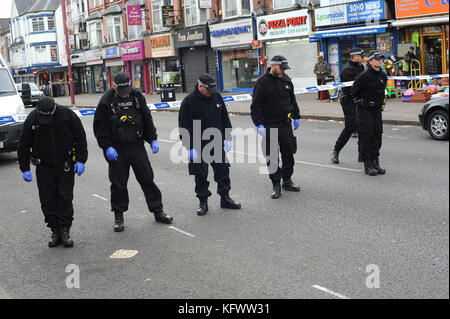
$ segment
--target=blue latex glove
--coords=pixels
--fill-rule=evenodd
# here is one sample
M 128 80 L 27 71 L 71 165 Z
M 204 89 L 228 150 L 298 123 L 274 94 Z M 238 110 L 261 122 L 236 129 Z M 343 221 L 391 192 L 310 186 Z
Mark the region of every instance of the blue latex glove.
M 191 149 L 189 152 L 189 159 L 193 161 L 196 161 L 198 157 L 197 151 L 195 149 Z
M 300 120 L 298 119 L 294 119 L 294 130 L 297 130 L 299 126 L 300 122 Z
M 232 141 L 226 140 L 225 141 L 225 150 L 226 152 L 230 152 L 232 149 Z
M 77 173 L 78 176 L 80 176 L 84 173 L 85 169 L 85 165 L 84 164 L 80 162 L 76 162 L 74 166 L 74 172 Z
M 117 152 L 113 147 L 109 147 L 106 151 L 106 155 L 108 160 L 112 161 L 116 161 L 118 158 L 118 154 Z
M 262 135 L 260 136 L 265 136 L 266 132 L 265 133 L 265 128 L 262 124 L 257 126 L 257 130 L 258 134 Z
M 30 171 L 26 171 L 22 173 L 24 174 L 22 175 L 24 180 L 27 182 L 31 182 L 32 180 L 32 173 Z
M 159 152 L 159 146 L 157 140 L 153 140 L 155 141 L 152 141 L 151 145 L 152 149 L 152 153 L 155 154 Z

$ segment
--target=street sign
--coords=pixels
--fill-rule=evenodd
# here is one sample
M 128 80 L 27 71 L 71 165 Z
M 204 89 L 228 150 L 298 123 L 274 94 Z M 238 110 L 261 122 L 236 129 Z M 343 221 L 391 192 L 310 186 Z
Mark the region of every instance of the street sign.
M 163 27 L 170 27 L 175 26 L 175 22 L 174 7 L 172 6 L 162 6 L 163 22 Z

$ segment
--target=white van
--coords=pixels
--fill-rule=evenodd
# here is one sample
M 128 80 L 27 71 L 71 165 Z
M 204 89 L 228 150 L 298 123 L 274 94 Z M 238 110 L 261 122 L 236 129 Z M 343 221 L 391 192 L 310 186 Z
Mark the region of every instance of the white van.
M 0 152 L 11 152 L 16 151 L 21 131 L 23 126 L 23 122 L 26 117 L 25 108 L 21 98 L 17 90 L 9 70 L 3 58 L 0 55 Z

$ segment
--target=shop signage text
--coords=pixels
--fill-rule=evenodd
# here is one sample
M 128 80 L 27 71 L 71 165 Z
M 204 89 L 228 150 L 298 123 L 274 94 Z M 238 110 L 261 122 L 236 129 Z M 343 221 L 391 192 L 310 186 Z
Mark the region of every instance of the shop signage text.
M 212 0 L 198 0 L 199 4 L 199 8 L 202 9 L 211 9 L 212 7 Z
M 321 8 L 315 9 L 315 22 L 317 27 L 350 23 L 379 20 L 384 19 L 384 9 L 383 0 L 372 0 L 368 1 L 356 2 Z
M 119 47 L 112 47 L 114 48 L 109 48 L 103 49 L 103 58 L 107 59 L 120 57 L 120 52 Z
M 174 8 L 173 6 L 162 6 L 163 23 L 163 27 L 171 27 L 175 25 L 175 21 Z
M 429 15 L 436 14 L 444 14 L 449 12 L 449 0 L 418 0 L 414 1 L 408 0 L 395 0 L 396 16 L 398 18 L 413 17 Z
M 144 51 L 144 46 L 142 41 L 137 41 L 139 42 L 134 42 L 122 44 L 120 45 L 120 49 L 122 57 L 122 60 L 127 61 L 137 60 L 141 60 L 145 58 Z
M 170 33 L 157 36 L 148 37 L 144 39 L 145 43 L 145 56 L 148 58 L 153 58 L 166 57 L 175 56 L 175 51 L 173 38 Z
M 260 40 L 265 40 L 303 36 L 307 36 L 310 32 L 308 14 L 307 10 L 299 10 L 277 14 L 257 18 L 258 38 Z
M 196 46 L 200 46 L 207 45 L 207 37 L 206 28 L 202 27 L 190 29 L 185 29 L 175 33 L 174 39 L 175 43 L 175 48 L 191 47 Z
M 127 14 L 128 24 L 129 26 L 136 25 L 141 25 L 142 23 L 141 14 L 141 10 L 140 6 L 136 5 L 130 5 L 132 6 L 127 6 Z
M 151 38 L 151 48 L 154 49 L 154 48 L 169 47 L 170 45 L 170 35 L 165 35 L 167 36 L 161 36 L 153 38 Z
M 231 22 L 218 24 L 210 25 L 211 47 L 222 47 L 240 45 L 246 45 L 250 46 L 253 39 L 252 20 L 250 19 L 244 19 Z

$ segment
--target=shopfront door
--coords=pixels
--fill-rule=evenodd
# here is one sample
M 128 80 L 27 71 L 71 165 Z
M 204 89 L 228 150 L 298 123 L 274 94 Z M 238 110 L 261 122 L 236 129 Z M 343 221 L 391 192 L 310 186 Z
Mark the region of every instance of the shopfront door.
M 350 61 L 350 52 L 355 46 L 355 41 L 354 37 L 342 37 L 339 39 L 340 51 L 340 68 L 339 73 Z
M 422 45 L 424 51 L 423 55 L 425 58 L 424 64 L 424 68 L 425 74 L 441 74 L 444 68 L 443 63 L 444 62 L 443 55 L 444 54 L 442 46 L 443 40 L 443 35 L 423 35 L 423 47 Z M 433 67 L 433 60 L 430 59 L 430 49 L 433 48 L 438 58 L 438 62 Z

